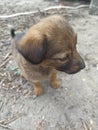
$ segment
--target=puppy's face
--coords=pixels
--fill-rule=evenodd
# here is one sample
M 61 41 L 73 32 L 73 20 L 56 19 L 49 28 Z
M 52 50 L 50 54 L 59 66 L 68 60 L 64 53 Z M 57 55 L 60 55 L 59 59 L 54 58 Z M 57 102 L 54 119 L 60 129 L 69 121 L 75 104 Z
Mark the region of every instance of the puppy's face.
M 85 65 L 83 60 L 77 51 L 78 50 L 72 50 L 74 51 L 69 51 L 69 53 L 67 53 L 65 57 L 60 58 L 59 64 L 60 63 L 56 68 L 57 70 L 65 72 L 69 74 L 74 74 L 78 72 L 83 69 L 84 69 Z M 56 62 L 55 63 L 56 65 Z
M 30 28 L 26 34 L 21 38 L 18 39 L 20 39 L 18 42 L 17 48 L 18 50 L 23 56 L 26 60 L 30 62 L 34 65 L 38 66 L 40 65 L 44 67 L 50 67 L 59 71 L 61 71 L 65 72 L 69 74 L 73 74 L 78 72 L 85 67 L 84 61 L 83 60 L 77 51 L 76 45 L 77 43 L 77 36 L 74 32 L 72 28 L 70 26 L 65 20 L 65 19 L 59 16 L 54 16 L 52 17 L 46 18 L 45 20 L 34 26 Z M 15 39 L 15 34 L 14 37 Z
M 55 48 L 53 47 L 51 47 L 49 51 L 51 52 L 49 53 L 55 52 L 56 52 L 56 53 L 52 55 L 50 59 L 46 60 L 46 63 L 44 61 L 44 64 L 47 64 L 50 66 L 53 66 L 56 70 L 68 73 L 69 74 L 74 74 L 85 68 L 85 64 L 84 61 L 78 52 L 76 47 L 77 43 L 77 36 L 75 33 L 72 38 L 72 41 L 67 44 L 65 44 L 65 43 L 61 45 L 62 44 L 58 45 L 60 44 L 56 44 Z

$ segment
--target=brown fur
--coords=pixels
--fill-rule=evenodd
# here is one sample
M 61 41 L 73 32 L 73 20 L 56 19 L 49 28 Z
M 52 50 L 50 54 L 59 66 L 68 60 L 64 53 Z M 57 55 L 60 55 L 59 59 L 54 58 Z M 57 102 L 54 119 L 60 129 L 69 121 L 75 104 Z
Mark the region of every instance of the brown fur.
M 14 57 L 18 65 L 21 70 L 22 74 L 25 78 L 31 82 L 31 84 L 35 83 L 36 92 L 34 93 L 39 96 L 42 92 L 41 85 L 39 85 L 39 82 L 42 80 L 50 77 L 51 84 L 53 88 L 57 88 L 58 86 L 57 80 L 56 77 L 56 70 L 62 71 L 70 74 L 75 73 L 79 71 L 85 67 L 85 65 L 82 58 L 80 56 L 76 49 L 77 37 L 76 33 L 74 31 L 68 22 L 62 16 L 58 15 L 54 15 L 46 18 L 42 20 L 37 24 L 31 27 L 24 35 L 19 38 L 20 34 L 18 34 L 19 36 L 18 37 L 16 33 L 16 39 L 15 37 L 13 38 L 12 49 Z M 38 89 L 38 94 L 37 93 L 37 87 Z M 41 89 L 41 92 L 39 92 L 40 91 Z

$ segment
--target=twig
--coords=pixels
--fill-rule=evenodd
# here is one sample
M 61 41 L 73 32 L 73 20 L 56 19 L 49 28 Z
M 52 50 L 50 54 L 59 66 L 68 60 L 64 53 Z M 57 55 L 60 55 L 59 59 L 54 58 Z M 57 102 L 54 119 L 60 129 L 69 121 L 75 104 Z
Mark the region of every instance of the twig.
M 3 101 L 0 107 L 0 112 L 2 110 L 4 103 Z
M 55 6 L 44 9 L 43 11 L 47 11 L 53 9 L 70 9 L 74 10 L 82 8 L 88 8 L 90 6 L 88 5 L 80 5 L 75 7 L 69 6 Z
M 3 77 L 5 75 L 1 73 L 0 72 L 0 76 Z
M 19 130 L 15 128 L 11 128 L 11 126 L 7 125 L 10 123 L 14 121 L 18 118 L 24 114 L 19 114 L 17 115 L 12 115 L 14 116 L 7 119 L 1 120 L 0 123 L 0 127 L 2 127 L 9 130 Z
M 2 85 L 5 80 L 5 78 L 3 78 L 0 83 L 0 87 Z
M 81 119 L 82 125 L 84 129 L 85 130 L 93 130 L 91 128 L 86 121 L 83 121 L 83 119 Z
M 38 7 L 37 9 L 40 15 L 42 15 L 42 13 L 40 9 Z
M 7 71 L 8 80 L 11 81 L 12 81 L 12 79 L 11 75 L 9 71 Z
M 54 6 L 47 8 L 46 8 L 42 10 L 40 10 L 40 12 L 43 12 L 55 9 L 67 9 L 74 10 L 82 8 L 87 8 L 90 6 L 88 5 L 80 5 L 75 7 L 67 6 Z M 37 11 L 23 12 L 10 15 L 0 15 L 0 19 L 5 19 L 14 17 L 24 15 L 35 14 L 39 12 L 39 11 L 38 9 Z
M 34 14 L 35 14 L 39 11 L 31 11 L 29 12 L 23 12 L 10 15 L 0 15 L 0 19 L 5 19 L 14 17 L 23 15 Z
M 17 114 L 19 115 L 14 115 L 14 116 L 7 119 L 2 120 L 1 119 L 0 124 L 6 125 L 14 121 L 20 117 L 21 116 L 23 115 L 21 114 Z
M 4 66 L 5 64 L 6 66 L 6 64 L 9 60 L 10 59 L 6 59 L 0 66 L 0 68 Z
M 4 66 L 8 61 L 9 59 L 10 54 L 11 56 L 11 52 L 7 53 L 2 62 L 3 62 L 0 66 L 0 68 Z
M 11 52 L 7 53 L 3 60 L 4 61 L 9 58 L 9 57 L 11 54 Z
M 0 123 L 0 127 L 5 128 L 3 129 L 13 130 L 17 130 L 15 129 L 14 129 L 7 125 L 4 125 Z

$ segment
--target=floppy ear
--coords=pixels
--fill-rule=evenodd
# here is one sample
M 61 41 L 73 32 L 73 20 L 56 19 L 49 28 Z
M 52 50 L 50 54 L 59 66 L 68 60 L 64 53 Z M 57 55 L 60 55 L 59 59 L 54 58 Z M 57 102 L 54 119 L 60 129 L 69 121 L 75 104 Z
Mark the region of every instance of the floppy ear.
M 24 40 L 19 43 L 18 47 L 18 51 L 22 54 L 24 58 L 33 64 L 39 64 L 45 57 L 45 56 L 47 49 L 47 41 L 45 37 L 43 39 L 39 39 L 35 38 L 37 39 L 33 38 L 30 38 L 24 41 Z

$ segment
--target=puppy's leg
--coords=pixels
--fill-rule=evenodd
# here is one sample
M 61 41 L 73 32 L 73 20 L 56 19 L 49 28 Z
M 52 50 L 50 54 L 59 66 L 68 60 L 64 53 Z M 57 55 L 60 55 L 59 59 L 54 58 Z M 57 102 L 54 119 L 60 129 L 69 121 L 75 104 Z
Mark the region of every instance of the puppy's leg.
M 35 84 L 34 82 L 34 94 L 37 96 L 41 95 L 43 92 L 43 90 L 40 82 L 36 82 Z
M 57 80 L 57 72 L 53 72 L 50 77 L 51 87 L 55 89 L 59 87 L 59 84 Z

